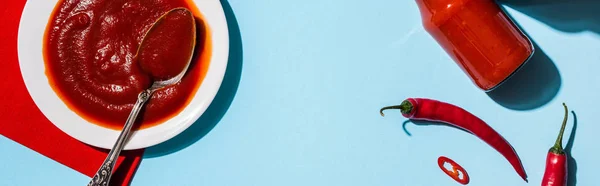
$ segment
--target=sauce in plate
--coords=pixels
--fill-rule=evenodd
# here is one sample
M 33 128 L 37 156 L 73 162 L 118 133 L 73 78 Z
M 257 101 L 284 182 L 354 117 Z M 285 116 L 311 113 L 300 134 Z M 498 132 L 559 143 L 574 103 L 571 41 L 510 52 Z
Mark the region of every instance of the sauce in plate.
M 207 71 L 211 51 L 210 34 L 193 3 L 183 0 L 155 0 L 151 1 L 133 0 L 65 0 L 58 3 L 49 21 L 46 32 L 44 47 L 46 74 L 53 89 L 66 104 L 69 108 L 88 121 L 101 126 L 117 130 L 121 129 L 135 102 L 139 93 L 150 86 L 151 80 L 150 76 L 142 71 L 141 66 L 136 59 L 136 54 L 140 43 L 152 25 L 161 15 L 174 8 L 182 7 L 191 10 L 196 18 L 196 45 L 191 65 L 180 83 L 170 87 L 155 92 L 141 113 L 138 119 L 141 123 L 140 129 L 147 128 L 163 122 L 181 112 L 191 99 L 198 89 Z M 152 72 L 162 76 L 168 76 L 171 70 L 167 69 L 153 69 Z M 185 51 L 181 54 L 177 54 L 178 50 L 174 47 L 170 55 L 177 55 L 186 56 Z M 166 50 L 173 46 L 166 42 L 164 46 Z

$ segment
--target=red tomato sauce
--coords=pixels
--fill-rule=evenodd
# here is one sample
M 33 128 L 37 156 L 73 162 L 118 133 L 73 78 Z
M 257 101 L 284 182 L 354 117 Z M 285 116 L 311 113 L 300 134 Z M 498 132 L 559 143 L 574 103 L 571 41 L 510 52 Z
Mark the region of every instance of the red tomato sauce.
M 479 88 L 488 91 L 498 86 L 524 64 L 532 55 L 534 50 L 531 42 L 509 18 L 494 0 L 416 0 L 421 12 L 424 27 Z
M 210 30 L 206 27 L 198 10 L 192 2 L 185 0 L 156 0 L 152 1 L 132 0 L 98 0 L 92 1 L 70 0 L 63 0 L 57 4 L 47 26 L 43 51 L 45 59 L 46 74 L 53 89 L 70 109 L 88 121 L 101 126 L 117 130 L 121 129 L 135 102 L 138 94 L 151 85 L 150 76 L 142 71 L 135 58 L 138 47 L 144 36 L 155 21 L 162 15 L 173 8 L 182 7 L 192 10 L 196 19 L 196 45 L 192 62 L 181 82 L 173 86 L 155 92 L 138 118 L 141 124 L 140 129 L 151 127 L 163 122 L 179 113 L 187 106 L 198 89 L 207 71 L 211 52 Z

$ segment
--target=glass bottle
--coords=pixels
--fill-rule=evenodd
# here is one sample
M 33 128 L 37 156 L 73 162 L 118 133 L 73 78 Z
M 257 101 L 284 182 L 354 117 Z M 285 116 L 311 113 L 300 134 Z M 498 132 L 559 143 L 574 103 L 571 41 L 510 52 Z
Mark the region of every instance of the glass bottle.
M 534 48 L 530 40 L 506 14 L 494 0 L 415 0 L 420 10 L 424 28 L 441 46 L 480 89 L 487 91 L 494 89 L 507 79 L 525 63 L 534 54 Z

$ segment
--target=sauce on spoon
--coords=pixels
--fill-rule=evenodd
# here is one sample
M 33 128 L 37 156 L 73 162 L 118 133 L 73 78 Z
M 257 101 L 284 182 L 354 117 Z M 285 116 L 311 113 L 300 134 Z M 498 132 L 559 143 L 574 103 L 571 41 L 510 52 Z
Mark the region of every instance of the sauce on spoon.
M 142 43 L 138 49 L 137 57 L 138 63 L 143 71 L 147 73 L 154 81 L 164 81 L 175 77 L 187 69 L 188 64 L 191 59 L 195 43 L 196 31 L 194 19 L 192 13 L 186 9 L 182 8 L 172 10 L 157 20 L 154 25 L 146 34 Z

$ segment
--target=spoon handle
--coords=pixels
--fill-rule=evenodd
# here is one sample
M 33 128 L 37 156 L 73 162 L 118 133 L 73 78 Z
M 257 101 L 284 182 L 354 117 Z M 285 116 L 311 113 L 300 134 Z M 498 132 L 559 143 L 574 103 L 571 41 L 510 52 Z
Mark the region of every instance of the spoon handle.
M 138 98 L 131 112 L 126 121 L 125 125 L 112 149 L 111 150 L 100 168 L 92 179 L 87 186 L 108 186 L 116 160 L 126 143 L 131 131 L 131 129 L 135 122 L 140 110 L 149 99 L 153 91 L 145 90 L 138 95 Z

